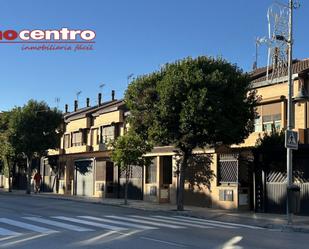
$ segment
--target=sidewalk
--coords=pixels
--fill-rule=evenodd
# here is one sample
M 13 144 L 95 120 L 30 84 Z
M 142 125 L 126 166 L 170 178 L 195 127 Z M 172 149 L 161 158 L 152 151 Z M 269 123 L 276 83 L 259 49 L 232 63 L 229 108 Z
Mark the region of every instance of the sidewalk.
M 262 227 L 284 231 L 292 231 L 309 233 L 309 216 L 293 216 L 293 225 L 287 225 L 286 220 L 286 215 L 280 214 L 258 213 L 247 211 L 236 211 L 190 206 L 185 206 L 185 211 L 177 211 L 175 205 L 167 204 L 160 204 L 137 200 L 129 200 L 128 205 L 124 205 L 124 199 L 116 199 L 106 198 L 106 199 L 91 197 L 84 197 L 61 195 L 53 193 L 41 193 L 39 194 L 32 194 L 28 197 L 50 198 L 54 199 L 74 201 L 92 203 L 122 207 L 154 212 L 165 212 L 176 215 L 181 215 L 200 218 L 220 221 L 225 222 L 237 223 Z M 25 191 L 14 190 L 10 193 L 6 193 L 1 188 L 0 193 L 1 194 L 21 196 L 25 196 Z

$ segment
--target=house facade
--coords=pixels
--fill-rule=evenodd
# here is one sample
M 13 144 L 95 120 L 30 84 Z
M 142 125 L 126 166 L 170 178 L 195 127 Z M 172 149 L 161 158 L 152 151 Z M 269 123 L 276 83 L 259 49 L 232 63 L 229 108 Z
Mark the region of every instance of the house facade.
M 287 66 L 278 71 L 273 71 L 271 68 L 267 74 L 267 68 L 261 68 L 256 70 L 251 73 L 252 81 L 252 87 L 261 98 L 261 100 L 257 108 L 258 115 L 255 121 L 255 131 L 240 146 L 249 148 L 253 146 L 258 138 L 265 132 L 270 132 L 273 130 L 280 131 L 287 128 L 287 109 L 288 87 Z M 299 149 L 293 151 L 293 180 L 301 189 L 301 197 L 300 212 L 304 214 L 309 214 L 308 210 L 309 206 L 309 149 L 308 145 L 309 141 L 309 112 L 308 108 L 309 62 L 308 58 L 303 60 L 294 60 L 292 65 L 293 99 L 292 105 L 293 111 L 292 119 L 294 131 L 297 131 L 299 136 Z M 272 169 L 272 167 L 265 167 L 254 171 L 254 176 L 252 184 L 252 201 L 253 207 L 256 211 L 269 212 L 279 212 L 284 213 L 286 209 L 286 166 L 280 169 Z M 276 156 L 277 152 L 272 150 L 273 155 Z M 259 155 L 262 161 L 263 155 Z
M 288 87 L 287 82 L 287 70 L 283 70 L 280 75 L 273 75 L 270 70 L 267 80 L 267 68 L 260 68 L 251 73 L 252 87 L 261 98 L 257 110 L 258 115 L 255 121 L 255 130 L 242 144 L 225 147 L 196 149 L 194 153 L 206 154 L 210 159 L 209 167 L 197 169 L 196 174 L 206 174 L 212 171 L 213 177 L 199 181 L 198 180 L 188 181 L 185 188 L 185 204 L 222 208 L 246 210 L 253 209 L 258 210 L 261 206 L 265 207 L 268 198 L 273 194 L 275 200 L 278 190 L 271 192 L 272 187 L 279 185 L 282 193 L 280 207 L 284 201 L 285 178 L 283 173 L 279 174 L 280 182 L 267 182 L 272 176 L 264 172 L 264 180 L 262 181 L 260 172 L 255 172 L 251 163 L 254 159 L 250 149 L 255 146 L 257 139 L 267 132 L 286 128 Z M 41 165 L 41 171 L 44 175 L 44 184 L 48 188 L 61 194 L 67 194 L 108 198 L 122 198 L 125 176 L 112 161 L 109 141 L 115 139 L 125 133 L 127 128 L 126 120 L 129 112 L 122 100 L 116 100 L 113 93 L 111 100 L 103 103 L 98 95 L 98 105 L 91 107 L 88 99 L 86 108 L 78 108 L 78 103 L 75 102 L 74 111 L 64 113 L 64 132 L 59 150 L 49 152 L 49 160 Z M 152 164 L 148 167 L 132 167 L 129 189 L 129 198 L 161 203 L 176 203 L 178 183 L 177 166 L 177 157 L 174 146 L 156 147 L 144 156 L 152 157 Z M 308 90 L 309 59 L 293 62 L 294 103 L 293 101 L 295 130 L 299 132 L 299 142 L 301 150 L 305 155 L 309 134 L 308 130 L 309 118 L 308 101 L 296 97 L 301 94 L 305 94 Z M 300 164 L 306 164 L 308 160 L 305 156 Z M 53 164 L 57 166 L 57 172 L 51 169 Z M 303 188 L 305 194 L 307 186 L 305 181 Z M 308 172 L 304 172 L 304 180 Z

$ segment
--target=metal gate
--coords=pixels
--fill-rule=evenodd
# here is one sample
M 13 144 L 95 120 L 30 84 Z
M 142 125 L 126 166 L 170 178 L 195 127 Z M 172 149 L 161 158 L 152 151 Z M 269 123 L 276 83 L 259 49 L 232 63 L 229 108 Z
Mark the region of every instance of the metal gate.
M 130 176 L 129 180 L 128 191 L 128 199 L 142 200 L 143 198 L 143 167 L 137 166 L 131 166 Z M 121 171 L 123 172 L 119 172 L 119 196 L 120 198 L 124 198 L 124 192 L 126 179 L 125 175 L 125 171 Z
M 256 174 L 260 181 L 257 180 L 255 185 L 256 193 L 256 211 L 260 212 L 279 213 L 286 213 L 286 197 L 287 193 L 286 176 L 286 172 L 270 172 L 266 175 L 262 174 Z M 295 181 L 298 186 L 300 186 L 300 214 L 309 215 L 309 182 L 303 182 Z M 296 174 L 293 175 L 297 180 L 297 176 L 295 177 Z

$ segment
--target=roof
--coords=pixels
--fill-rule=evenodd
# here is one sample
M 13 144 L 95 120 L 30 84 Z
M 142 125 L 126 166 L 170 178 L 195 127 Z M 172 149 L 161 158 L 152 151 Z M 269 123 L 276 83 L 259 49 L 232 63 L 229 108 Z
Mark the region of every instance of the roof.
M 308 70 L 309 72 L 309 58 L 305 58 L 307 59 L 299 60 L 293 60 L 292 69 L 292 74 L 298 74 Z M 266 81 L 266 79 L 267 67 L 261 67 L 251 72 L 250 75 L 253 85 L 255 83 Z M 279 74 L 274 77 L 277 78 L 283 77 L 288 75 L 288 67 L 284 67 Z M 269 69 L 269 79 L 273 78 L 272 77 L 273 71 L 271 66 Z
M 76 111 L 65 114 L 64 117 L 65 122 L 69 122 L 73 120 L 77 120 L 78 119 L 83 118 L 89 115 L 93 115 L 97 116 L 103 113 L 104 113 L 118 109 L 120 107 L 125 105 L 123 99 L 119 100 L 114 100 L 105 102 L 100 105 L 93 106 L 91 107 L 87 107 L 79 109 Z

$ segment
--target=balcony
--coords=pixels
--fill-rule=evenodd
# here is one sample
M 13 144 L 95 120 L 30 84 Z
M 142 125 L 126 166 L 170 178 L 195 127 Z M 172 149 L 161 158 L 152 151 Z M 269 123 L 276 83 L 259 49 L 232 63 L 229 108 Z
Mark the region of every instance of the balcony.
M 93 151 L 104 151 L 112 149 L 110 147 L 110 145 L 109 147 L 107 143 L 101 143 L 99 144 L 91 146 L 93 147 Z
M 49 149 L 47 153 L 49 155 L 47 156 L 52 156 L 64 154 L 64 149 Z
M 65 150 L 65 154 L 81 153 L 85 152 L 89 152 L 91 147 L 91 146 L 84 144 L 78 144 L 78 145 L 70 147 L 71 148 L 66 148 Z

